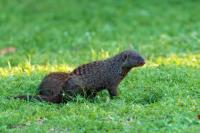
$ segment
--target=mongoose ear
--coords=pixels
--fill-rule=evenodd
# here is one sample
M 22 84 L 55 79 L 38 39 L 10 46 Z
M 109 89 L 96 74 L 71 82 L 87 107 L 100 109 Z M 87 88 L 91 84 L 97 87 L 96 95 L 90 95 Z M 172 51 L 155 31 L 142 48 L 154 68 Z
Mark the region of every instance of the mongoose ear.
M 124 54 L 122 58 L 124 62 L 125 60 L 126 62 L 127 57 L 128 59 L 128 54 Z

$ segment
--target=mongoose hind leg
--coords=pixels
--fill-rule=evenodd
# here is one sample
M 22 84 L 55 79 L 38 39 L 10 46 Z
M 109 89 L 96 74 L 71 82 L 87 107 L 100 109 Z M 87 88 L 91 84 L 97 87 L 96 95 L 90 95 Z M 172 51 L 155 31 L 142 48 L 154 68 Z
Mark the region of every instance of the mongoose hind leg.
M 111 99 L 115 97 L 116 96 L 118 96 L 117 87 L 113 86 L 113 87 L 108 88 L 108 91 Z
M 95 92 L 87 91 L 86 96 L 86 98 L 93 99 L 96 97 L 97 93 Z

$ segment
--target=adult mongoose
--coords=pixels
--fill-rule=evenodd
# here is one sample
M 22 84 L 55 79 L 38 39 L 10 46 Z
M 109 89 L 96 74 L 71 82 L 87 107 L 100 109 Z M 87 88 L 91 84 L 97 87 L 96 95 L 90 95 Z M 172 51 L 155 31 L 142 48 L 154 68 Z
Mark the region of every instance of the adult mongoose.
M 86 97 L 91 97 L 91 98 L 95 97 L 98 92 L 107 89 L 111 98 L 118 95 L 117 88 L 118 85 L 132 68 L 137 67 L 143 66 L 145 63 L 144 59 L 137 53 L 131 50 L 126 50 L 112 57 L 105 60 L 97 61 L 82 65 L 73 70 L 71 73 L 52 73 L 46 76 L 41 83 L 39 87 L 39 95 L 30 97 L 29 98 L 41 99 L 42 100 L 56 103 L 65 102 L 72 99 L 73 98 L 77 95 L 82 95 Z M 18 98 L 24 99 L 28 99 L 27 98 L 26 96 L 18 96 Z
M 73 70 L 72 74 L 69 78 L 65 83 L 64 87 L 64 91 L 66 96 L 74 97 L 75 95 L 79 94 L 92 97 L 95 97 L 97 93 L 98 92 L 104 89 L 107 89 L 110 95 L 110 97 L 116 96 L 118 95 L 117 91 L 117 87 L 122 79 L 123 79 L 132 68 L 135 67 L 143 66 L 145 63 L 144 59 L 137 53 L 130 50 L 127 50 L 122 52 L 115 56 L 105 60 L 92 62 L 92 63 L 85 64 L 80 66 L 74 70 Z

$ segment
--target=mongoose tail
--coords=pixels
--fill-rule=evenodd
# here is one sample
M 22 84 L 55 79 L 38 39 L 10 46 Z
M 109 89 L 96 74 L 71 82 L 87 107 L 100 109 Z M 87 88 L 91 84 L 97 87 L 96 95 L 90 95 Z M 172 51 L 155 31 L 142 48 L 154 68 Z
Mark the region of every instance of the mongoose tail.
M 36 101 L 45 102 L 43 101 L 47 102 L 60 103 L 61 103 L 63 99 L 62 98 L 60 95 L 54 96 L 49 97 L 49 96 L 35 95 L 20 95 L 22 96 L 18 96 L 14 97 L 14 99 L 18 99 L 28 101 Z

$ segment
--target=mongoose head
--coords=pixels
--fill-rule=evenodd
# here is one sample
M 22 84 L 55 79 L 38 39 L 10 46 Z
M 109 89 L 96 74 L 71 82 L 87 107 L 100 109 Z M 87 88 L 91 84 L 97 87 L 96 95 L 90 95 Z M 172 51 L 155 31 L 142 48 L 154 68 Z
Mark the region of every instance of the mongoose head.
M 135 52 L 130 50 L 125 50 L 127 51 L 122 52 L 122 56 L 123 62 L 122 66 L 123 68 L 127 68 L 130 69 L 130 68 L 143 66 L 145 63 L 145 62 L 144 58 L 139 55 L 139 54 Z

